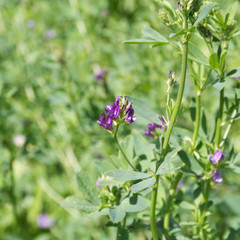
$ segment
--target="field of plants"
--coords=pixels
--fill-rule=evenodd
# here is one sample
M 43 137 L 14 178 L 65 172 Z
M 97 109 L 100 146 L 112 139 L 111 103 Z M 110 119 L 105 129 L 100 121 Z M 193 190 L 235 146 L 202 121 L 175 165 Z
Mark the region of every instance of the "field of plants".
M 7 240 L 91 240 L 152 240 L 162 239 L 191 240 L 240 240 L 240 129 L 240 31 L 240 1 L 152 0 L 103 0 L 99 1 L 89 0 L 0 0 L 0 197 L 0 239 Z

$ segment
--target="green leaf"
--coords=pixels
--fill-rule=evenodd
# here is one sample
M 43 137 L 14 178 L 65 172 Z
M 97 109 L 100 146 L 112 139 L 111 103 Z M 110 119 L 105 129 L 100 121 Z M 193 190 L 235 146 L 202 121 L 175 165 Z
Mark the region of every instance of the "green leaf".
M 177 36 L 182 35 L 186 33 L 186 30 L 184 29 L 180 30 L 179 32 L 175 33 L 171 33 L 169 34 L 169 38 L 173 38 Z
M 240 77 L 240 66 L 236 68 L 227 73 L 227 75 L 225 76 L 234 77 Z
M 184 201 L 182 202 L 181 202 L 179 206 L 180 206 L 180 208 L 191 210 L 194 210 L 195 208 L 196 207 L 192 204 L 185 201 Z
M 117 206 L 113 206 L 109 208 L 109 216 L 112 221 L 112 222 L 116 223 L 121 222 L 124 218 L 126 214 L 126 213 L 122 205 L 115 205 Z
M 209 63 L 211 68 L 215 70 L 219 69 L 218 57 L 216 53 L 215 52 L 211 54 L 209 58 Z
M 89 174 L 86 173 L 82 171 L 76 174 L 77 178 L 77 183 L 79 190 L 82 194 L 84 198 L 85 198 L 91 202 L 93 203 L 97 203 L 99 201 L 98 198 L 95 184 L 93 182 L 91 179 L 91 175 L 90 177 Z
M 122 183 L 122 182 L 112 179 L 104 179 L 100 180 L 99 184 L 102 186 L 119 186 L 120 185 L 121 187 Z
M 234 165 L 233 164 L 230 168 L 236 173 L 240 174 L 240 167 Z
M 200 11 L 198 15 L 198 17 L 193 26 L 195 26 L 195 27 L 207 16 L 211 9 L 217 5 L 218 4 L 214 2 L 212 3 L 211 3 L 207 5 L 204 6 Z
M 168 43 L 169 41 L 163 36 L 158 32 L 152 28 L 150 27 L 146 27 L 142 30 L 142 34 L 145 36 L 155 40 L 155 41 L 160 42 Z
M 157 172 L 165 168 L 169 164 L 170 160 L 171 160 L 177 155 L 178 151 L 182 150 L 181 149 L 180 147 L 175 149 L 174 150 L 167 154 L 164 160 L 159 167 Z
M 106 175 L 116 179 L 119 180 L 127 181 L 132 180 L 136 180 L 143 179 L 151 177 L 151 175 L 147 173 L 138 172 L 123 170 L 112 170 L 105 173 Z
M 96 210 L 98 208 L 86 200 L 83 199 L 77 196 L 70 196 L 63 200 L 62 204 L 61 202 L 61 207 L 66 208 L 72 208 L 80 210 L 86 213 L 90 213 Z
M 156 182 L 156 178 L 154 177 L 147 179 L 140 182 L 131 186 L 131 191 L 134 193 L 136 193 L 144 189 L 152 186 Z
M 169 169 L 163 169 L 165 170 L 158 169 L 157 173 L 155 174 L 157 175 L 161 175 L 166 174 L 173 171 L 178 170 L 181 168 L 179 167 L 175 168 Z
M 121 204 L 127 213 L 128 212 L 138 212 L 142 211 L 147 208 L 147 201 L 141 196 L 137 194 L 135 194 L 130 197 L 123 200 Z
M 229 18 L 230 21 L 234 20 L 234 18 L 238 8 L 238 1 L 236 1 L 228 7 L 229 9 L 228 13 L 229 12 L 230 13 Z
M 165 45 L 169 43 L 163 42 L 158 42 L 149 46 L 151 47 L 149 48 L 152 48 Z
M 129 96 L 125 96 L 128 100 L 129 101 L 133 103 L 133 105 L 134 111 L 135 111 L 145 118 L 152 122 L 156 123 L 157 124 L 162 124 L 159 118 L 157 113 L 152 110 L 149 106 L 150 105 L 146 103 L 139 99 Z
M 156 40 L 144 39 L 130 39 L 132 40 L 127 40 L 122 43 L 127 44 L 151 44 L 152 43 L 153 44 L 158 42 Z
M 198 46 L 196 46 L 190 42 L 189 45 L 190 52 L 194 55 L 192 57 L 191 53 L 189 56 L 188 54 L 188 58 L 194 61 L 204 65 L 207 66 L 209 66 L 208 60 L 204 53 L 200 50 Z
M 117 240 L 129 240 L 129 235 L 127 229 L 121 227 L 119 231 L 118 229 L 117 236 Z
M 225 87 L 225 81 L 221 82 L 220 81 L 216 81 L 213 85 L 213 87 L 220 91 L 221 90 Z

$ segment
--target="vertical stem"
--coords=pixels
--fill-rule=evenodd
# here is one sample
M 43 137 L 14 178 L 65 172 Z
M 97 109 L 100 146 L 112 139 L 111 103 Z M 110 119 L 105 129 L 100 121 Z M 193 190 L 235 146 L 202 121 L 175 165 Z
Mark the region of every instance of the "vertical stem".
M 188 41 L 187 36 L 184 36 L 183 43 L 183 51 L 182 58 L 181 75 L 180 84 L 177 98 L 168 128 L 166 134 L 163 145 L 162 154 L 163 158 L 165 157 L 167 153 L 167 149 L 170 138 L 172 131 L 174 125 L 181 105 L 183 95 L 185 84 L 187 65 L 188 45 Z M 176 177 L 172 184 L 166 209 L 164 219 L 164 230 L 167 237 L 169 234 L 169 226 L 170 212 L 171 208 L 178 182 L 179 182 L 182 176 L 182 172 L 179 172 Z M 188 30 L 188 17 L 185 13 L 184 18 L 184 29 Z
M 10 162 L 10 171 L 11 183 L 10 194 L 13 210 L 13 214 L 16 222 L 18 225 L 18 218 L 17 207 L 17 203 L 15 193 L 15 182 L 14 171 L 13 166 L 14 158 L 12 155 Z
M 159 175 L 157 175 L 156 178 L 156 184 L 153 189 L 152 195 L 151 206 L 150 221 L 152 236 L 153 240 L 158 240 L 158 236 L 156 227 L 155 216 L 155 212 L 157 197 L 158 187 L 159 179 Z
M 197 86 L 196 89 L 196 120 L 194 132 L 192 142 L 192 149 L 193 151 L 196 147 L 197 139 L 200 125 L 201 111 L 201 93 L 198 88 Z
M 215 149 L 218 149 L 219 147 L 221 136 L 221 127 L 223 115 L 224 99 L 224 89 L 225 88 L 221 89 L 220 93 L 219 102 L 219 109 L 218 114 L 216 127 L 215 138 L 214 145 Z
M 128 159 L 121 146 L 118 140 L 117 134 L 119 126 L 120 125 L 117 125 L 114 136 L 114 140 L 115 139 L 122 154 L 124 158 L 132 168 L 134 171 L 138 171 L 131 163 Z
M 170 121 L 163 144 L 162 155 L 165 156 L 167 152 L 167 147 L 169 142 L 173 127 L 175 123 L 178 113 L 181 103 L 184 90 L 186 75 L 187 63 L 188 47 L 188 43 L 187 36 L 184 36 L 183 45 L 182 63 L 181 68 L 181 75 L 180 84 L 178 92 L 178 94 L 172 115 Z M 188 18 L 185 14 L 184 25 L 184 29 L 188 30 Z

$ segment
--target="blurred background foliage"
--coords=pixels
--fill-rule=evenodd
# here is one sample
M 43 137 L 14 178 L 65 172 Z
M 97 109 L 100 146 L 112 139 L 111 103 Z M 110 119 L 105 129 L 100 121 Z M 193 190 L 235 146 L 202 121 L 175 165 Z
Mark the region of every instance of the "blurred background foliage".
M 116 147 L 112 142 L 111 136 L 96 123 L 106 104 L 111 104 L 117 95 L 128 95 L 137 97 L 147 102 L 155 110 L 163 114 L 167 88 L 166 81 L 171 68 L 179 79 L 180 65 L 180 56 L 169 46 L 151 49 L 146 46 L 126 46 L 121 43 L 125 40 L 140 37 L 142 27 L 151 26 L 166 36 L 171 32 L 161 23 L 158 15 L 159 5 L 157 1 L 138 0 L 103 0 L 99 1 L 89 0 L 50 0 L 0 0 L 0 127 L 1 131 L 0 138 L 0 239 L 8 240 L 27 239 L 41 240 L 56 239 L 114 239 L 116 229 L 103 227 L 105 220 L 93 219 L 75 211 L 67 211 L 60 207 L 61 200 L 69 195 L 78 195 L 74 173 L 80 170 L 87 170 L 90 177 L 96 180 L 102 172 L 96 167 L 98 161 L 108 160 L 110 155 L 116 154 Z M 188 128 L 193 128 L 189 112 L 190 100 L 194 95 L 190 78 L 188 76 L 182 111 L 177 123 Z M 230 199 L 222 194 L 225 203 L 224 207 L 220 208 L 215 220 L 220 222 L 219 216 L 229 215 L 229 211 L 238 218 L 232 226 L 240 224 L 240 212 L 235 210 L 232 201 L 239 202 L 239 195 Z M 240 45 L 239 38 L 231 44 L 227 67 L 229 71 L 239 65 L 239 53 Z M 37 228 L 36 217 L 44 211 L 57 221 L 54 227 L 44 230 Z M 216 101 L 212 100 L 218 93 L 213 89 L 209 89 L 203 97 L 204 105 L 209 112 L 216 112 Z M 123 139 L 134 127 L 144 134 L 147 122 L 139 117 L 139 121 L 121 131 Z M 231 131 L 230 136 L 234 141 L 235 149 L 240 150 L 239 131 L 236 122 Z M 22 148 L 13 145 L 13 139 L 16 134 L 24 135 L 27 140 Z M 229 184 L 239 183 L 236 174 L 229 173 Z M 13 191 L 11 185 L 12 180 L 10 161 L 13 167 L 15 187 Z M 105 74 L 104 79 L 97 80 L 96 76 L 102 69 Z M 136 239 L 151 239 L 140 232 Z M 15 210 L 11 192 L 15 194 Z M 221 1 L 223 7 L 231 1 Z M 14 210 L 17 213 L 17 222 L 14 217 Z M 214 117 L 207 114 L 208 121 Z M 232 82 L 233 87 L 240 83 Z M 239 10 L 237 16 L 238 22 L 240 18 Z M 176 5 L 177 1 L 171 1 Z

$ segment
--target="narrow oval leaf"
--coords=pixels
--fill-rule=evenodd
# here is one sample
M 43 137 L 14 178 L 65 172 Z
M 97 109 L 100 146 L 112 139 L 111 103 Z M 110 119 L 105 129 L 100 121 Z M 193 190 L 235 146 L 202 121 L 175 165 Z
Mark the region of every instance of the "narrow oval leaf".
M 169 169 L 163 169 L 165 170 L 158 169 L 157 173 L 155 174 L 157 175 L 161 175 L 166 174 L 173 171 L 178 170 L 181 168 L 179 167 L 175 168 Z
M 140 182 L 131 186 L 131 188 L 132 192 L 136 193 L 146 188 L 153 186 L 156 181 L 156 178 L 154 177 L 147 179 Z
M 188 58 L 196 62 L 200 63 L 204 65 L 209 66 L 208 59 L 205 55 L 199 48 L 199 47 L 193 44 L 194 43 L 189 43 L 189 47 L 190 51 L 192 54 L 193 55 L 189 54 Z
M 145 118 L 152 122 L 156 123 L 157 124 L 162 124 L 159 118 L 157 113 L 152 110 L 149 106 L 149 104 L 147 104 L 141 100 L 130 96 L 125 96 L 128 100 L 129 101 L 133 103 L 133 105 L 134 111 L 135 111 Z
M 142 211 L 147 208 L 147 201 L 141 196 L 137 194 L 134 194 L 134 195 L 128 198 L 124 199 L 122 203 L 121 204 L 127 213 L 128 212 L 137 212 Z
M 209 60 L 210 67 L 213 69 L 219 69 L 218 57 L 216 53 L 215 52 L 211 54 Z
M 127 40 L 122 43 L 126 44 L 152 44 L 157 43 L 157 41 L 148 39 L 130 39 L 132 40 Z
M 168 43 L 169 41 L 163 36 L 158 32 L 152 28 L 150 27 L 146 27 L 142 30 L 142 34 L 145 36 L 155 40 L 159 42 L 163 42 Z
M 182 202 L 181 202 L 179 206 L 184 209 L 193 210 L 195 209 L 195 206 L 192 204 L 185 201 L 184 201 Z
M 117 205 L 119 206 L 113 206 L 109 208 L 109 216 L 111 220 L 115 223 L 117 223 L 123 220 L 126 214 L 126 213 L 124 209 L 121 205 Z
M 143 179 L 151 177 L 151 175 L 147 173 L 138 172 L 123 170 L 112 170 L 105 173 L 106 175 L 116 179 L 119 180 L 127 181 L 132 180 L 136 180 Z
M 90 213 L 97 210 L 97 207 L 92 204 L 89 202 L 77 196 L 71 196 L 64 199 L 65 200 L 61 203 L 61 207 L 66 208 L 72 208 L 80 210 L 87 213 Z
M 234 77 L 240 77 L 240 66 L 236 68 L 227 73 L 227 75 L 225 76 Z
M 83 197 L 90 201 L 90 202 L 95 203 L 99 201 L 98 198 L 95 184 L 93 182 L 88 174 L 82 171 L 76 174 L 77 178 L 77 183 L 79 191 L 82 193 Z
M 194 24 L 194 26 L 197 26 L 207 15 L 213 7 L 217 5 L 218 4 L 214 2 L 209 4 L 204 6 L 200 11 L 197 19 Z
M 179 32 L 175 33 L 170 33 L 169 38 L 173 38 L 177 36 L 182 35 L 186 33 L 186 30 L 184 29 L 180 30 Z
M 158 170 L 162 169 L 166 167 L 170 161 L 171 160 L 177 155 L 178 151 L 182 150 L 181 149 L 180 147 L 175 149 L 174 150 L 167 154 L 164 160 L 160 166 L 159 166 Z

